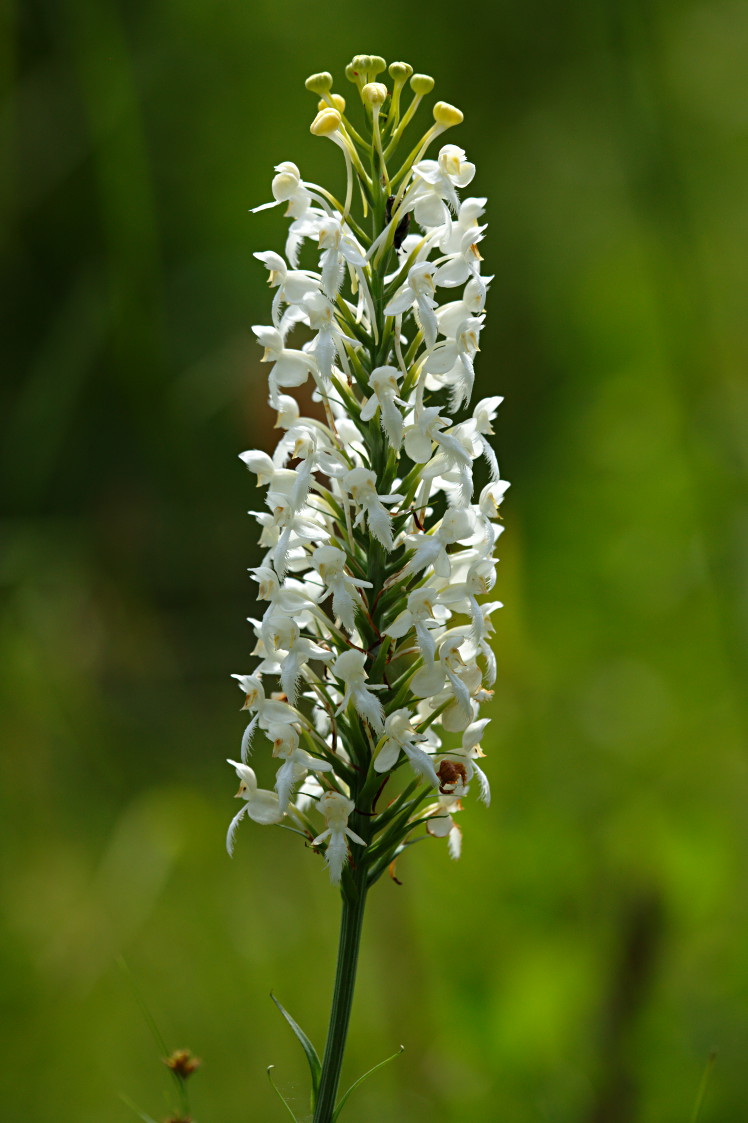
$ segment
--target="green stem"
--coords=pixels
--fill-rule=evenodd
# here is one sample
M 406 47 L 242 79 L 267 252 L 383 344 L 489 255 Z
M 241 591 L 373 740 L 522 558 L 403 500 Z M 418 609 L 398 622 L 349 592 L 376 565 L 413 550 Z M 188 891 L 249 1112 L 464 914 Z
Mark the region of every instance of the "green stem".
M 354 991 L 367 888 L 365 872 L 360 877 L 357 870 L 343 893 L 343 900 L 336 977 L 327 1040 L 324 1054 L 318 1095 L 312 1123 L 332 1123 L 346 1040 Z

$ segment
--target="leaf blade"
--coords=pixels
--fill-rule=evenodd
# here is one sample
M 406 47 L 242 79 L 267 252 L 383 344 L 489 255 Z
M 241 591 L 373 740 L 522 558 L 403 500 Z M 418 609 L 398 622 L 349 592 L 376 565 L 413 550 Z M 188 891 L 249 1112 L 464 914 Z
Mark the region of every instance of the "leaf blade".
M 333 1116 L 333 1123 L 336 1123 L 339 1115 L 352 1092 L 366 1080 L 370 1076 L 379 1069 L 383 1067 L 391 1061 L 399 1056 L 404 1052 L 405 1046 L 401 1045 L 397 1052 L 374 1066 L 360 1077 L 350 1086 L 341 1099 L 335 1109 Z
M 283 1095 L 275 1083 L 271 1075 L 272 1070 L 275 1066 L 271 1064 L 267 1067 L 266 1072 L 270 1085 L 287 1110 L 289 1114 L 294 1121 L 294 1123 L 299 1123 L 293 1111 Z
M 310 1040 L 295 1020 L 271 991 L 271 998 L 291 1028 L 303 1048 L 310 1069 L 312 1080 L 312 1099 L 315 1104 L 321 1076 L 321 1063 L 315 1048 Z

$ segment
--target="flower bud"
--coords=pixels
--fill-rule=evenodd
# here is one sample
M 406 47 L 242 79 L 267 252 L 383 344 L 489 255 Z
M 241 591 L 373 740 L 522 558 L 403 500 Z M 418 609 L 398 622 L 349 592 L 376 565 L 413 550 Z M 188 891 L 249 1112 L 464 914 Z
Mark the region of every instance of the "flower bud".
M 329 92 L 332 86 L 333 80 L 330 72 L 323 72 L 310 75 L 305 82 L 306 88 L 310 91 L 317 94 L 323 94 Z
M 421 96 L 428 94 L 433 88 L 435 84 L 434 79 L 428 75 L 420 74 L 414 74 L 410 80 L 410 86 L 414 93 Z
M 433 108 L 433 114 L 435 122 L 443 128 L 448 128 L 462 123 L 464 116 L 462 112 L 457 108 L 443 101 L 438 101 Z
M 319 112 L 310 126 L 310 132 L 316 136 L 329 136 L 340 128 L 341 121 L 341 116 L 338 110 L 333 108 L 328 107 Z
M 413 68 L 408 64 L 404 62 L 393 62 L 389 67 L 389 73 L 394 81 L 402 83 L 406 81 L 413 73 Z
M 371 82 L 364 86 L 361 92 L 364 103 L 372 108 L 381 106 L 386 99 L 389 93 L 387 87 L 383 83 Z
M 373 76 L 375 76 L 383 72 L 388 68 L 385 59 L 380 56 L 370 56 L 370 62 L 369 69 Z
M 333 102 L 333 106 L 341 115 L 345 112 L 346 103 L 345 98 L 338 94 L 329 94 L 329 100 Z M 321 98 L 318 104 L 318 110 L 320 111 L 326 108 L 330 108 L 329 101 Z
M 354 62 L 350 62 L 345 68 L 345 76 L 353 85 L 357 84 L 357 71 Z
M 365 54 L 361 54 L 353 57 L 351 64 L 352 67 L 359 75 L 363 72 L 367 72 L 371 69 L 372 61 L 371 56 Z

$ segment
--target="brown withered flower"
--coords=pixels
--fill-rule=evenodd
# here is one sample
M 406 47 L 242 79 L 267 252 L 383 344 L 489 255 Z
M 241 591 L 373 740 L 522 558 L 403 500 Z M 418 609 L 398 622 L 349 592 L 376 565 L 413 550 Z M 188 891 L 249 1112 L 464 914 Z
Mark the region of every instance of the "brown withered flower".
M 164 1064 L 177 1076 L 184 1081 L 195 1071 L 199 1068 L 202 1062 L 187 1049 L 180 1049 L 175 1051 L 168 1057 L 163 1059 Z M 181 1121 L 173 1120 L 168 1123 L 189 1123 L 189 1121 Z

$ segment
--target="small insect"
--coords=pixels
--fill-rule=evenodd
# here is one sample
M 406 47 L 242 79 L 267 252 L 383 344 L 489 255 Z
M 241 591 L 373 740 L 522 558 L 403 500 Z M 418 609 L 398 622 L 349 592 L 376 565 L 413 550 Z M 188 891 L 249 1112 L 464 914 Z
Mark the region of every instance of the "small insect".
M 410 213 L 408 212 L 400 221 L 395 232 L 393 244 L 395 250 L 399 250 L 408 233 L 410 221 Z M 392 219 L 392 207 L 395 200 L 395 195 L 390 195 L 387 200 L 385 214 L 386 223 L 389 224 Z

